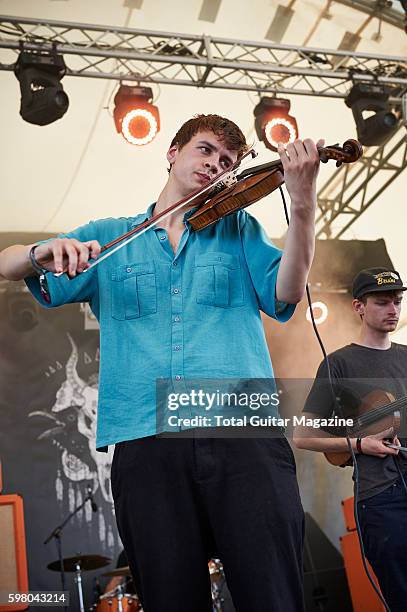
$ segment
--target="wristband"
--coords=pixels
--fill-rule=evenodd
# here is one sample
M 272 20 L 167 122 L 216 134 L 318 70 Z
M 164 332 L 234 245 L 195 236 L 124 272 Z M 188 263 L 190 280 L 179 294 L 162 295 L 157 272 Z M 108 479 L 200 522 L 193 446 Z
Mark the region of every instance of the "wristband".
M 35 249 L 40 245 L 36 244 L 31 247 L 29 254 L 30 261 L 32 266 L 37 274 L 42 275 L 46 274 L 49 271 L 39 265 L 35 257 L 35 252 L 34 254 Z
M 39 276 L 40 289 L 41 295 L 44 301 L 49 304 L 51 303 L 51 299 L 47 282 L 45 274 L 49 271 L 39 265 L 35 258 L 34 250 L 40 245 L 36 244 L 31 247 L 29 254 L 30 261 L 32 266 L 35 271 Z
M 358 437 L 356 441 L 356 447 L 357 451 L 359 454 L 363 454 L 362 448 L 361 446 L 361 442 L 362 438 L 360 437 Z

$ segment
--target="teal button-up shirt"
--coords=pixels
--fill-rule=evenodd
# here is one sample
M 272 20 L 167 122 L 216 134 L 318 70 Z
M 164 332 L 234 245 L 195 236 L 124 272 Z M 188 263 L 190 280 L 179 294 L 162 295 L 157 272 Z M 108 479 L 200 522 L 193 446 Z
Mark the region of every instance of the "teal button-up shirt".
M 157 227 L 149 230 L 90 271 L 70 280 L 65 276 L 56 278 L 50 273 L 46 274 L 51 301 L 47 304 L 42 298 L 37 276 L 25 279 L 30 291 L 44 307 L 53 307 L 74 302 L 88 302 L 100 324 L 100 359 L 99 398 L 96 448 L 157 433 L 156 418 L 156 380 L 163 378 L 170 379 L 176 389 L 181 387 L 184 380 L 205 379 L 272 378 L 273 372 L 259 309 L 280 321 L 287 321 L 296 307 L 276 301 L 275 290 L 278 269 L 282 253 L 268 239 L 259 223 L 244 210 L 227 217 L 199 232 L 193 232 L 188 223 L 189 211 L 184 218 L 185 228 L 175 256 L 165 229 Z M 102 245 L 139 224 L 152 214 L 153 204 L 146 213 L 132 218 L 104 219 L 89 223 L 63 236 L 85 241 L 96 239 Z

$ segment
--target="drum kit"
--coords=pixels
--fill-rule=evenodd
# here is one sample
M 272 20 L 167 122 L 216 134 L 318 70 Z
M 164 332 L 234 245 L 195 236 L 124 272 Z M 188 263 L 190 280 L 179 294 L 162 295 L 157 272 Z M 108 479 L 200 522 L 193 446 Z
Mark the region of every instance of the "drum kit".
M 98 600 L 89 608 L 89 612 L 142 612 L 143 608 L 137 595 L 127 592 L 133 590 L 130 569 L 127 565 L 102 574 L 101 577 L 112 578 L 121 578 L 117 585 L 106 593 L 99 595 Z M 63 559 L 63 572 L 75 572 L 75 581 L 78 593 L 79 608 L 80 612 L 85 612 L 82 582 L 82 572 L 100 569 L 110 564 L 112 559 L 98 555 L 79 555 L 75 557 Z M 222 592 L 225 586 L 225 577 L 222 564 L 220 559 L 211 559 L 208 564 L 208 568 L 211 582 L 213 612 L 224 612 Z M 58 559 L 47 566 L 52 571 L 61 571 L 61 563 Z

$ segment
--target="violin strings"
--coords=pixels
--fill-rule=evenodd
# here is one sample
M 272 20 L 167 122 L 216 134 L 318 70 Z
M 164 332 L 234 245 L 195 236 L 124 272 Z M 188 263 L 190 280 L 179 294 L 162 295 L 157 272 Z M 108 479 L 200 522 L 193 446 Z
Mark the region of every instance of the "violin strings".
M 395 412 L 406 404 L 406 398 L 401 398 L 393 402 L 388 403 L 372 411 L 360 416 L 358 419 L 358 425 L 359 427 L 368 425 L 378 420 L 382 417 L 392 412 Z

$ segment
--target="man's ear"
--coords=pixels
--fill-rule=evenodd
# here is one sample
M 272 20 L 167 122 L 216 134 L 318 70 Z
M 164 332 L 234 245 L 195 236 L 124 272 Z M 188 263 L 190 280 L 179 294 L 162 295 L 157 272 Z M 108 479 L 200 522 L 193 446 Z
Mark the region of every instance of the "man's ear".
M 354 299 L 352 303 L 353 308 L 355 312 L 359 315 L 363 315 L 364 314 L 365 304 L 361 301 L 357 299 Z
M 178 145 L 174 145 L 169 148 L 169 149 L 166 156 L 169 164 L 173 164 L 176 158 L 178 151 Z

